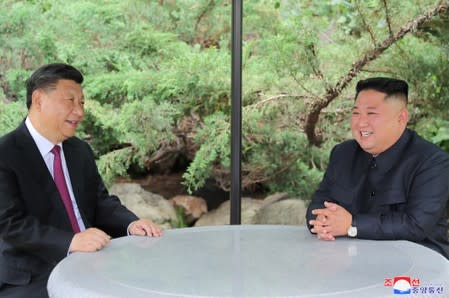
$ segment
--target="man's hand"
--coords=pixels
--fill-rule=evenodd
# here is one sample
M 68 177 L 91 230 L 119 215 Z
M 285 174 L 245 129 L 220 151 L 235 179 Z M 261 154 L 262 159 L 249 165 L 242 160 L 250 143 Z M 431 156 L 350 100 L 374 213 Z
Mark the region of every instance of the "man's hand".
M 308 223 L 314 226 L 311 230 L 312 232 L 317 234 L 318 239 L 327 240 L 334 240 L 336 236 L 342 236 L 347 235 L 347 231 L 350 226 L 352 222 L 352 216 L 347 210 L 340 206 L 334 203 L 326 202 L 324 204 L 325 208 L 321 209 L 316 209 L 312 210 L 312 214 L 316 215 L 316 219 Z
M 327 226 L 326 222 L 327 220 L 326 216 L 322 215 L 317 215 L 315 220 L 311 220 L 309 223 L 314 226 L 311 230 L 312 232 L 317 234 L 317 238 L 321 240 L 335 240 L 335 238 L 328 232 L 326 228 Z
M 140 219 L 131 223 L 128 230 L 129 234 L 134 235 L 143 236 L 147 235 L 148 236 L 158 237 L 162 235 L 162 233 L 160 227 L 151 221 L 147 219 Z
M 96 228 L 89 228 L 82 232 L 75 234 L 72 240 L 69 248 L 69 252 L 92 252 L 100 250 L 108 244 L 111 238 L 111 237 L 102 231 Z

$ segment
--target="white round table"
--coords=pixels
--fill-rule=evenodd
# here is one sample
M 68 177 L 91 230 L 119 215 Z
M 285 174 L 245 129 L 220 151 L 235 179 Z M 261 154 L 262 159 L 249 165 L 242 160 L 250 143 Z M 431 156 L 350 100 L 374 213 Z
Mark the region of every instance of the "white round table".
M 145 297 L 356 297 L 393 297 L 393 286 L 384 286 L 385 282 L 401 275 L 419 280 L 421 287 L 440 287 L 443 291 L 430 297 L 448 297 L 449 289 L 449 261 L 432 250 L 409 241 L 377 241 L 342 238 L 330 242 L 318 240 L 303 227 L 291 226 L 244 225 L 240 226 L 222 226 L 169 230 L 160 238 L 137 237 L 132 236 L 115 239 L 101 251 L 94 253 L 73 253 L 63 260 L 53 270 L 48 283 L 49 297 L 130 297 L 134 298 Z M 407 297 L 429 297 L 419 294 Z

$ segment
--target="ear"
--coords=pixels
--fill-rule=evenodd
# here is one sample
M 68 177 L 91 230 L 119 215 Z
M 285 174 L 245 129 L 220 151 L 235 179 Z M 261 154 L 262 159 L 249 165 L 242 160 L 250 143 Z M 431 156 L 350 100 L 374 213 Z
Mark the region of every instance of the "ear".
M 39 111 L 42 109 L 42 105 L 45 94 L 42 89 L 37 89 L 33 91 L 32 96 L 32 102 L 31 107 Z
M 399 123 L 400 123 L 406 126 L 408 122 L 409 118 L 409 114 L 407 109 L 406 108 L 402 108 L 399 113 L 399 119 L 398 117 Z

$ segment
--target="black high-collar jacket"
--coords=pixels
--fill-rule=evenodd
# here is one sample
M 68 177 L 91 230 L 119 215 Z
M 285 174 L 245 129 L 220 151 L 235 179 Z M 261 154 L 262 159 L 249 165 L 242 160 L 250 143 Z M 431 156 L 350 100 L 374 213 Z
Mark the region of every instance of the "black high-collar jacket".
M 449 249 L 447 215 L 446 208 L 449 196 L 449 155 L 434 145 L 428 142 L 411 130 L 406 129 L 398 141 L 391 147 L 373 159 L 370 154 L 362 150 L 355 140 L 346 141 L 334 147 L 331 153 L 329 164 L 320 186 L 313 196 L 307 212 L 307 222 L 315 217 L 310 213 L 314 209 L 324 208 L 323 201 L 329 201 L 337 203 L 348 211 L 356 218 L 357 238 L 379 240 L 408 240 L 424 245 L 437 251 L 449 259 Z

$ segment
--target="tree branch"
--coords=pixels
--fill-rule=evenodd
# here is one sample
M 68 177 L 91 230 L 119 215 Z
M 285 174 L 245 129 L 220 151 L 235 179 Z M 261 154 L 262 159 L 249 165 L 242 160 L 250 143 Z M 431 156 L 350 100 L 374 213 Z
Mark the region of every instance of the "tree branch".
M 389 34 L 390 37 L 393 36 L 392 26 L 391 25 L 391 21 L 389 13 L 387 0 L 382 0 L 383 6 L 384 6 L 385 14 L 386 21 L 388 26 Z
M 326 91 L 321 100 L 316 101 L 310 105 L 304 129 L 310 144 L 318 146 L 320 145 L 322 141 L 321 137 L 316 134 L 315 130 L 321 111 L 331 103 L 334 99 L 338 97 L 341 93 L 361 70 L 365 66 L 376 59 L 392 45 L 396 42 L 401 39 L 407 34 L 411 32 L 421 25 L 432 20 L 432 18 L 449 10 L 449 3 L 445 2 L 425 12 L 416 18 L 410 21 L 399 29 L 394 35 L 390 36 L 365 54 L 365 55 L 353 63 L 352 66 L 346 74 L 339 79 L 335 86 Z
M 198 28 L 200 23 L 205 16 L 212 11 L 215 6 L 215 2 L 214 0 L 210 0 L 210 1 L 204 8 L 198 16 L 197 15 L 195 26 L 195 32 L 198 32 Z
M 293 94 L 279 94 L 265 99 L 244 107 L 244 109 L 250 109 L 258 107 L 263 105 L 271 101 L 279 100 L 285 98 L 294 98 L 303 99 L 307 98 L 306 96 Z
M 310 63 L 312 70 L 316 77 L 317 77 L 320 79 L 324 79 L 324 76 L 320 68 L 319 63 L 318 56 L 316 48 L 315 43 L 312 43 L 308 48 L 309 51 L 311 55 Z
M 375 35 L 372 30 L 368 23 L 366 21 L 365 16 L 360 8 L 360 7 L 357 1 L 356 6 L 356 8 L 361 17 L 362 23 L 362 24 L 365 29 L 369 34 L 374 45 L 377 43 L 375 36 Z

